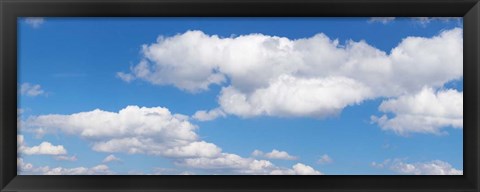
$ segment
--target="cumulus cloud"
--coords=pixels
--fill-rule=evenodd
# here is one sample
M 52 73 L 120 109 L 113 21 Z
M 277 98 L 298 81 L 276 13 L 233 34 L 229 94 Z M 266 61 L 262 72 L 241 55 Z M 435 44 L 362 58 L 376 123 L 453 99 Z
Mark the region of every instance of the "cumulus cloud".
M 214 156 L 220 153 L 221 149 L 215 145 L 204 141 L 200 141 L 195 131 L 197 127 L 189 122 L 187 116 L 176 114 L 172 114 L 167 108 L 157 107 L 152 108 L 133 106 L 128 106 L 118 112 L 110 112 L 97 109 L 92 111 L 76 113 L 69 115 L 58 115 L 54 114 L 29 117 L 25 122 L 26 127 L 35 130 L 41 129 L 43 132 L 50 133 L 61 131 L 67 134 L 77 135 L 91 142 L 93 150 L 101 152 L 112 153 L 120 152 L 132 154 L 145 154 L 158 155 L 166 157 L 183 157 Z
M 142 47 L 142 60 L 127 73 L 137 79 L 142 80 L 158 85 L 171 85 L 190 92 L 206 91 L 210 85 L 223 86 L 218 98 L 219 107 L 211 111 L 205 110 L 198 111 L 193 117 L 199 120 L 211 120 L 226 114 L 248 117 L 264 115 L 271 116 L 306 116 L 320 118 L 338 115 L 345 107 L 357 105 L 366 100 L 386 97 L 390 98 L 418 92 L 425 86 L 437 88 L 452 80 L 460 79 L 463 75 L 463 40 L 462 29 L 445 30 L 433 37 L 407 37 L 388 53 L 378 49 L 363 41 L 348 41 L 341 45 L 338 40 L 331 39 L 322 33 L 308 38 L 296 39 L 258 34 L 252 34 L 233 37 L 220 37 L 216 35 L 208 35 L 200 31 L 189 31 L 169 37 L 159 37 L 156 42 Z
M 25 144 L 23 135 L 17 135 L 17 149 L 20 153 L 28 155 L 62 155 L 67 154 L 67 150 L 61 145 L 56 146 L 52 144 L 49 142 L 43 142 L 37 146 L 30 147 Z
M 269 161 L 265 160 L 259 160 L 252 158 L 244 158 L 235 154 L 223 153 L 219 156 L 214 158 L 207 158 L 203 157 L 199 158 L 188 158 L 179 160 L 175 162 L 178 166 L 182 166 L 199 169 L 207 169 L 212 171 L 216 171 L 220 174 L 225 173 L 244 174 L 267 175 L 295 175 L 293 174 L 302 175 L 318 175 L 322 174 L 322 173 L 309 166 L 299 163 L 295 164 L 292 168 L 284 168 L 276 166 Z
M 67 168 L 61 167 L 50 168 L 49 166 L 45 166 L 37 167 L 30 163 L 26 163 L 22 158 L 17 158 L 17 170 L 20 175 L 107 175 L 114 174 L 114 172 L 110 170 L 108 166 L 104 165 L 98 165 L 90 168 L 82 167 Z
M 24 147 L 21 152 L 24 154 L 31 155 L 55 155 L 66 154 L 67 152 L 65 148 L 61 145 L 55 146 L 48 142 L 42 142 L 40 145 L 31 147 Z
M 399 159 L 390 160 L 392 159 L 388 159 L 380 163 L 372 162 L 372 166 L 379 168 L 387 168 L 398 173 L 406 175 L 463 175 L 463 170 L 459 170 L 454 168 L 453 166 L 446 162 L 438 160 L 434 160 L 429 162 L 424 162 L 406 163 Z
M 328 164 L 333 162 L 333 160 L 329 155 L 325 154 L 324 155 L 323 154 L 317 162 L 319 164 Z
M 295 160 L 299 158 L 295 156 L 293 156 L 289 154 L 285 151 L 281 151 L 274 149 L 271 152 L 265 153 L 259 150 L 255 150 L 252 152 L 252 156 L 259 157 L 261 157 L 271 159 L 292 160 Z
M 43 91 L 40 85 L 35 85 L 28 83 L 24 83 L 20 85 L 20 90 L 19 92 L 23 95 L 31 96 L 32 97 L 41 95 L 45 93 L 44 89 Z
M 23 158 L 17 158 L 17 170 L 20 171 L 29 171 L 33 169 L 33 165 L 30 163 L 28 163 L 24 162 Z
M 144 154 L 155 155 L 170 158 L 178 165 L 193 168 L 213 170 L 223 170 L 225 174 L 321 174 L 307 165 L 299 164 L 290 169 L 276 166 L 268 161 L 242 157 L 235 154 L 221 152 L 223 150 L 214 144 L 199 139 L 196 133 L 197 126 L 190 123 L 187 116 L 179 114 L 172 114 L 167 108 L 157 107 L 152 108 L 133 106 L 129 106 L 117 112 L 109 112 L 97 109 L 92 111 L 76 113 L 69 115 L 49 115 L 31 116 L 25 122 L 27 129 L 42 129 L 45 134 L 54 133 L 58 131 L 68 134 L 76 135 L 90 142 L 93 150 L 101 152 L 112 153 Z M 60 168 L 54 170 L 49 168 L 48 171 L 65 174 L 74 173 L 95 173 L 86 168 L 74 170 Z M 294 157 L 285 152 L 274 150 L 264 156 L 271 158 L 282 158 L 292 160 Z M 110 155 L 104 159 L 104 163 L 111 162 L 116 156 Z
M 391 22 L 395 20 L 395 17 L 372 17 L 367 21 L 370 23 L 379 23 L 386 24 Z
M 51 168 L 51 169 L 47 167 L 46 171 L 43 171 L 44 175 L 107 175 L 112 174 L 108 166 L 104 165 L 99 165 L 89 168 L 82 167 L 70 168 L 65 168 L 61 167 Z
M 265 157 L 271 159 L 275 159 L 290 160 L 294 160 L 298 159 L 297 157 L 290 155 L 286 152 L 284 151 L 279 151 L 275 149 L 270 152 L 265 154 Z
M 280 116 L 301 116 L 324 117 L 339 114 L 341 110 L 347 106 L 358 104 L 364 99 L 372 95 L 371 89 L 351 79 L 340 77 L 333 77 L 322 79 L 301 79 L 291 76 L 281 76 L 265 88 L 258 89 L 248 95 L 233 87 L 227 87 L 222 90 L 219 102 L 226 112 L 244 117 L 248 117 L 261 115 Z
M 394 114 L 394 117 L 388 117 L 388 115 L 384 115 L 380 117 L 374 116 L 371 117 L 372 121 L 380 126 L 384 130 L 394 131 L 396 134 L 405 135 L 409 133 L 432 133 L 437 134 L 441 133 L 442 128 L 448 127 L 459 128 L 463 128 L 463 92 L 458 92 L 457 90 L 449 89 L 435 91 L 431 88 L 426 87 L 418 93 L 414 95 L 407 95 L 396 98 L 383 101 L 379 108 L 379 110 L 385 113 L 390 113 Z
M 25 19 L 25 23 L 29 25 L 33 28 L 39 28 L 45 21 L 45 19 L 41 17 L 28 17 L 26 18 Z
M 109 155 L 103 159 L 105 160 L 101 161 L 104 163 L 107 163 L 115 161 L 122 161 L 120 160 L 122 159 L 118 158 L 112 154 L 110 155 Z

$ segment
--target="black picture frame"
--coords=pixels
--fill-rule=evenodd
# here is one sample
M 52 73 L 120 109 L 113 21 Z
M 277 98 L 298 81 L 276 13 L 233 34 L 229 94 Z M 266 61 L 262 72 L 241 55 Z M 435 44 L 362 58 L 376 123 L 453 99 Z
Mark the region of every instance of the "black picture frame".
M 304 0 L 154 0 L 119 0 L 115 1 L 101 0 L 0 0 L 0 40 L 1 44 L 0 87 L 0 191 L 157 191 L 343 191 L 450 191 L 479 192 L 480 157 L 479 102 L 480 26 L 480 0 Z M 35 176 L 17 175 L 17 55 L 17 17 L 55 17 L 135 17 L 190 16 L 260 17 L 273 16 L 304 17 L 324 16 L 347 17 L 386 17 L 390 16 L 401 17 L 430 17 L 435 16 L 464 17 L 464 134 L 464 175 L 458 176 L 349 176 L 334 176 L 330 175 L 318 176 L 171 176 L 105 176 Z

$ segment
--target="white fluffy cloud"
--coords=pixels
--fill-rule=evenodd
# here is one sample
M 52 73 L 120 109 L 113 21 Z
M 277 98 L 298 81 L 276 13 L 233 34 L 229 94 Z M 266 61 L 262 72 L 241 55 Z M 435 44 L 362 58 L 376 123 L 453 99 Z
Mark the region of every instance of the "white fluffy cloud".
M 30 163 L 28 163 L 24 162 L 23 158 L 17 158 L 17 170 L 20 171 L 29 171 L 33 169 L 33 165 Z
M 262 157 L 270 159 L 274 159 L 289 160 L 295 160 L 299 158 L 295 156 L 293 156 L 289 154 L 285 151 L 281 151 L 274 149 L 271 152 L 265 153 L 259 150 L 255 150 L 252 152 L 252 156 L 258 157 Z
M 26 147 L 22 148 L 21 152 L 24 154 L 31 155 L 57 155 L 66 154 L 67 152 L 65 148 L 61 145 L 55 146 L 48 142 L 42 142 L 40 145 L 31 147 Z
M 329 155 L 325 154 L 323 155 L 322 155 L 318 161 L 317 162 L 317 163 L 322 164 L 328 164 L 333 162 L 333 160 Z
M 295 175 L 293 174 L 302 175 L 318 175 L 322 174 L 322 173 L 309 166 L 299 163 L 295 164 L 291 169 L 279 167 L 275 165 L 269 161 L 265 160 L 259 160 L 252 158 L 244 158 L 234 154 L 223 153 L 219 156 L 214 158 L 189 158 L 180 160 L 176 162 L 177 165 L 182 166 L 199 169 L 207 169 L 213 171 L 218 171 L 218 173 L 250 174 L 261 175 Z
M 44 94 L 45 92 L 41 87 L 40 85 L 35 85 L 28 83 L 25 83 L 21 84 L 19 92 L 23 95 L 31 96 L 32 97 Z
M 294 156 L 293 156 L 284 151 L 279 151 L 274 149 L 270 152 L 265 154 L 265 157 L 270 159 L 274 159 L 291 160 L 295 160 L 299 158 Z
M 121 161 L 121 159 L 116 157 L 115 155 L 111 154 L 112 155 L 108 155 L 107 158 L 106 156 L 102 162 L 105 163 L 107 163 L 115 161 Z
M 193 168 L 215 170 L 223 170 L 228 174 L 319 174 L 321 173 L 306 165 L 298 164 L 290 169 L 276 166 L 268 161 L 242 157 L 235 154 L 223 153 L 220 147 L 199 139 L 195 131 L 197 127 L 189 122 L 186 116 L 179 114 L 171 114 L 168 109 L 160 107 L 151 108 L 132 106 L 128 106 L 117 113 L 104 111 L 98 109 L 87 112 L 82 112 L 69 115 L 51 115 L 31 116 L 25 121 L 26 129 L 42 129 L 45 134 L 54 133 L 58 131 L 68 134 L 76 135 L 85 139 L 92 144 L 92 150 L 109 153 L 120 152 L 132 154 L 143 154 L 158 155 L 163 157 L 172 158 L 177 165 Z M 42 173 L 79 174 L 94 174 L 93 168 L 85 168 L 81 167 L 74 170 L 62 168 L 46 169 Z M 264 156 L 268 158 L 292 160 L 296 158 L 283 151 L 274 150 Z M 102 162 L 107 163 L 117 159 L 114 155 L 110 155 Z
M 389 54 L 372 46 L 363 41 L 348 41 L 343 45 L 321 33 L 309 38 L 295 39 L 259 34 L 253 34 L 234 37 L 220 37 L 216 35 L 208 35 L 200 31 L 190 31 L 170 37 L 159 37 L 155 43 L 143 46 L 143 60 L 131 69 L 130 73 L 121 73 L 158 85 L 171 85 L 190 92 L 197 92 L 207 90 L 209 86 L 215 84 L 223 87 L 218 100 L 219 108 L 209 111 L 200 110 L 193 116 L 200 120 L 211 120 L 226 114 L 248 117 L 261 115 L 276 116 L 308 116 L 322 118 L 338 114 L 346 107 L 358 104 L 369 99 L 392 97 L 415 93 L 426 86 L 438 88 L 449 81 L 461 78 L 463 74 L 463 44 L 462 29 L 457 28 L 444 31 L 433 37 L 406 37 Z
M 69 168 L 59 167 L 51 168 L 48 166 L 37 167 L 30 163 L 26 163 L 22 158 L 17 158 L 17 170 L 20 175 L 76 175 L 107 175 L 115 173 L 111 171 L 108 166 L 104 165 L 99 165 L 89 168 L 83 167 L 79 167 Z
M 166 157 L 191 157 L 206 156 L 211 157 L 219 154 L 221 149 L 215 145 L 204 141 L 200 141 L 195 131 L 197 127 L 189 122 L 187 117 L 183 115 L 170 113 L 168 109 L 160 107 L 149 108 L 134 106 L 128 106 L 117 113 L 113 112 L 103 111 L 98 109 L 87 112 L 82 112 L 69 115 L 45 115 L 29 117 L 25 122 L 26 127 L 30 129 L 40 129 L 46 133 L 58 131 L 79 136 L 86 139 L 92 143 L 93 150 L 107 153 L 122 152 L 132 154 L 145 154 L 158 155 Z
M 67 150 L 61 145 L 56 146 L 52 144 L 49 142 L 43 142 L 37 146 L 30 147 L 25 144 L 23 135 L 17 135 L 17 149 L 21 154 L 32 155 L 62 155 L 67 154 Z
M 281 76 L 267 87 L 258 89 L 250 94 L 246 94 L 233 87 L 227 87 L 222 90 L 219 102 L 225 112 L 238 115 L 244 117 L 263 115 L 278 116 L 303 116 L 324 117 L 339 114 L 341 110 L 347 106 L 360 103 L 364 99 L 370 97 L 372 94 L 368 87 L 351 79 L 340 77 L 333 77 L 322 79 L 301 79 L 291 76 Z
M 434 160 L 429 162 L 424 162 L 406 163 L 401 160 L 397 159 L 392 160 L 388 159 L 381 163 L 372 162 L 372 166 L 379 168 L 387 168 L 398 173 L 408 175 L 463 175 L 463 170 L 459 170 L 454 168 L 453 166 L 446 162 L 438 160 Z
M 104 165 L 99 165 L 89 168 L 82 167 L 70 168 L 65 168 L 61 167 L 51 168 L 51 169 L 47 167 L 46 171 L 44 171 L 44 175 L 106 175 L 111 174 L 111 171 L 110 171 L 108 166 Z
M 110 175 L 115 173 L 111 171 L 108 166 L 104 165 L 96 165 L 98 166 L 90 167 L 91 168 L 85 167 L 77 167 L 71 168 L 57 167 L 51 168 L 47 166 L 41 167 L 34 167 L 28 170 L 22 170 L 21 169 L 20 174 L 25 175 Z
M 412 132 L 427 133 L 432 133 L 436 134 L 441 133 L 441 129 L 450 126 L 454 128 L 463 128 L 463 92 L 451 89 L 435 91 L 431 88 L 425 88 L 415 95 L 409 95 L 401 96 L 395 99 L 390 99 L 382 102 L 379 108 L 379 110 L 385 113 L 392 113 L 396 116 L 389 118 L 386 114 L 380 117 L 374 116 L 371 117 L 372 121 L 378 124 L 382 129 L 393 131 L 398 134 L 405 135 Z

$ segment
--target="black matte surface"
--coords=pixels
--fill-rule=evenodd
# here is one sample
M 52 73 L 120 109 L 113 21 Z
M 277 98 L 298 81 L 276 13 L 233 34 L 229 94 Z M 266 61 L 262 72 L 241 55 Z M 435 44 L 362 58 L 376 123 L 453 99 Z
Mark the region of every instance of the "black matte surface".
M 55 0 L 0 0 L 1 27 L 0 103 L 0 136 L 1 140 L 0 153 L 0 185 L 3 191 L 158 191 L 210 191 L 214 190 L 223 191 L 373 191 L 461 191 L 478 192 L 480 135 L 478 128 L 479 86 L 479 8 L 478 0 L 319 0 L 302 1 L 286 0 L 282 1 L 276 0 L 247 1 L 233 0 L 184 0 L 170 1 L 140 0 L 101 1 Z M 16 176 L 16 159 L 17 69 L 16 65 L 17 43 L 16 18 L 24 16 L 80 16 L 84 17 L 101 16 L 115 17 L 146 16 L 318 16 L 464 16 L 464 176 L 459 176 Z
M 480 65 L 480 20 L 480 3 L 477 3 L 464 17 L 464 134 L 464 174 L 469 180 L 472 183 L 476 186 L 477 190 L 479 189 L 480 159 L 480 129 L 479 131 L 480 120 L 478 112 L 480 103 L 478 102 L 479 98 Z

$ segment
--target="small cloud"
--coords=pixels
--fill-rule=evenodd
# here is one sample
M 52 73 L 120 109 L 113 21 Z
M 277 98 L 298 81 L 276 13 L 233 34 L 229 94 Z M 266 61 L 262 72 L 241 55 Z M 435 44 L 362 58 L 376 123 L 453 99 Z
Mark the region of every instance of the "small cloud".
M 368 23 L 379 23 L 386 24 L 391 22 L 395 20 L 395 17 L 371 17 L 368 21 Z
M 33 97 L 44 94 L 45 92 L 41 87 L 40 85 L 35 85 L 27 83 L 22 83 L 20 87 L 20 93 L 23 95 L 25 95 Z
M 269 159 L 273 159 L 290 160 L 295 160 L 299 158 L 294 156 L 293 156 L 289 154 L 285 151 L 281 151 L 274 149 L 271 152 L 267 153 L 265 153 L 259 150 L 255 150 L 252 152 L 252 156 L 268 158 Z
M 115 161 L 120 161 L 122 160 L 116 157 L 112 154 L 108 156 L 101 162 L 106 163 L 107 163 Z
M 40 145 L 31 147 L 25 146 L 20 146 L 19 151 L 20 151 L 24 154 L 29 155 L 62 155 L 67 154 L 67 150 L 61 145 L 55 146 L 48 142 L 42 142 Z M 22 142 L 23 144 L 23 140 L 22 138 Z
M 116 75 L 119 78 L 124 81 L 128 83 L 129 82 L 133 81 L 136 78 L 131 74 L 129 74 L 121 72 L 117 72 Z
M 215 119 L 219 117 L 224 117 L 227 115 L 221 109 L 217 108 L 218 109 L 215 109 L 208 111 L 201 110 L 196 112 L 192 117 L 197 120 L 200 121 L 210 121 Z
M 328 164 L 333 162 L 333 160 L 329 155 L 325 154 L 323 155 L 322 155 L 320 159 L 316 162 L 319 164 Z
M 46 20 L 42 17 L 27 17 L 25 20 L 25 22 L 33 28 L 39 28 L 45 21 Z
M 262 151 L 258 150 L 254 150 L 251 155 L 255 157 L 263 156 L 264 154 Z

